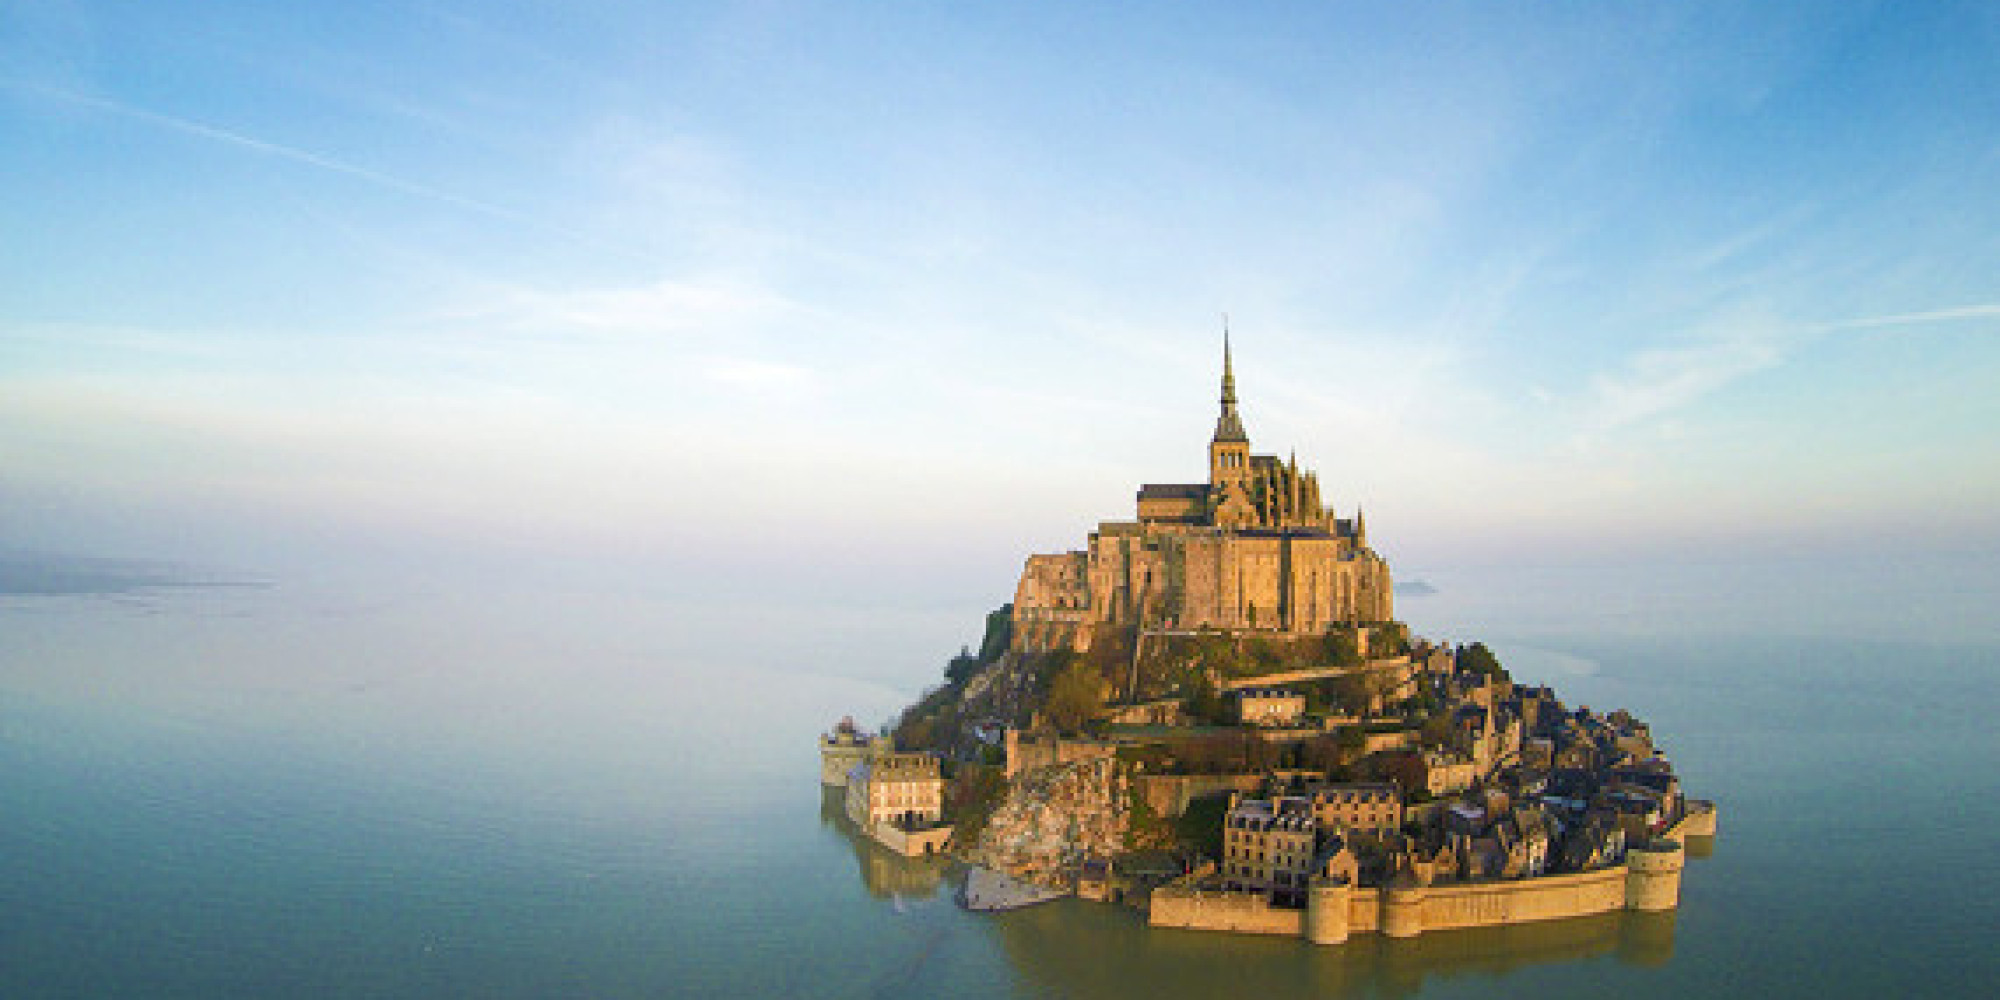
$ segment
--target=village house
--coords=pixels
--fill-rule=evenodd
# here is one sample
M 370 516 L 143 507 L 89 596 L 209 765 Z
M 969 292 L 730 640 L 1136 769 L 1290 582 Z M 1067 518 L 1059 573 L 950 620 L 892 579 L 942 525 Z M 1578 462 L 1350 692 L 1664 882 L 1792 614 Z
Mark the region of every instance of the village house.
M 1232 803 L 1224 818 L 1224 845 L 1221 873 L 1230 887 L 1265 891 L 1304 889 L 1320 858 L 1319 829 L 1308 798 L 1291 796 L 1266 799 L 1244 799 L 1232 794 Z
M 1403 824 L 1403 805 L 1400 791 L 1394 784 L 1386 782 L 1323 784 L 1310 786 L 1306 794 L 1316 821 L 1323 830 L 1345 829 L 1380 833 L 1397 829 Z
M 1306 702 L 1304 695 L 1298 691 L 1275 687 L 1245 688 L 1234 693 L 1237 719 L 1244 725 L 1279 727 L 1294 725 L 1303 717 Z
M 926 753 L 884 752 L 870 756 L 851 768 L 846 781 L 846 810 L 850 819 L 865 831 L 882 824 L 908 830 L 936 824 L 942 820 L 942 781 L 938 758 Z

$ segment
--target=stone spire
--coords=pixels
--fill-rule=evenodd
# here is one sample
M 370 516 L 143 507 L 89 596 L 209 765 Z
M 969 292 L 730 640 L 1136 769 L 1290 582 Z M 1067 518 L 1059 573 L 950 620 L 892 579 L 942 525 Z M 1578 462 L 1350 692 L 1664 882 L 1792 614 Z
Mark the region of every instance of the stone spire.
M 1289 494 L 1289 517 L 1295 523 L 1303 523 L 1304 505 L 1303 483 L 1299 472 L 1295 448 L 1290 454 L 1287 473 L 1287 487 Z
M 1214 436 L 1215 441 L 1247 442 L 1247 435 L 1237 410 L 1237 400 L 1226 318 L 1225 319 L 1225 349 L 1221 396 L 1221 410 Z

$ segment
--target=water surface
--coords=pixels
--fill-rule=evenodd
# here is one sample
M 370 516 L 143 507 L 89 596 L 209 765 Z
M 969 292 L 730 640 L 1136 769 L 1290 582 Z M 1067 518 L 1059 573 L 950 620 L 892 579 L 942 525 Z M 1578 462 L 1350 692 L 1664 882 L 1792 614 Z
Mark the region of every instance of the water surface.
M 841 713 L 879 720 L 930 679 L 931 667 L 888 635 L 933 639 L 940 624 L 916 612 L 829 643 L 732 627 L 723 643 L 701 622 L 733 622 L 731 610 L 612 590 L 315 585 L 12 595 L 0 606 L 0 992 L 10 997 L 567 996 L 1091 997 L 1508 995 L 1637 997 L 1963 995 L 1968 984 L 2000 980 L 1988 933 L 2000 923 L 2000 872 L 1987 846 L 2000 814 L 1990 778 L 2000 758 L 1990 714 L 2000 701 L 2000 653 L 1974 623 L 1940 636 L 1818 625 L 1803 611 L 1789 630 L 1695 629 L 1630 614 L 1523 614 L 1467 594 L 1471 578 L 1433 573 L 1438 595 L 1403 602 L 1422 630 L 1490 638 L 1521 679 L 1554 683 L 1570 702 L 1632 709 L 1650 722 L 1693 790 L 1722 802 L 1722 834 L 1685 874 L 1682 910 L 1663 917 L 1613 916 L 1317 949 L 1298 941 L 1149 930 L 1124 909 L 1070 901 L 994 917 L 957 910 L 941 865 L 900 861 L 856 839 L 816 784 L 813 735 Z M 820 630 L 836 617 L 801 607 L 787 619 Z

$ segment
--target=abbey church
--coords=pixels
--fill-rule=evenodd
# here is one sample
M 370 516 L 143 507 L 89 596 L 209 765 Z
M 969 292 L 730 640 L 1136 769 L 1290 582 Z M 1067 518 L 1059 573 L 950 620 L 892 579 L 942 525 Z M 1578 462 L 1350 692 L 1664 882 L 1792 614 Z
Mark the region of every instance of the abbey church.
M 1336 624 L 1383 622 L 1392 618 L 1392 584 L 1387 563 L 1368 547 L 1363 517 L 1341 518 L 1323 504 L 1317 474 L 1271 455 L 1254 455 L 1238 409 L 1231 358 L 1225 336 L 1220 414 L 1208 450 L 1208 482 L 1191 484 L 1147 484 L 1138 489 L 1135 521 L 1103 521 L 1089 537 L 1087 551 L 1029 556 L 1013 604 L 1014 644 L 1018 649 L 1088 648 L 1097 626 L 1138 627 L 1145 631 L 1245 630 L 1295 634 L 1319 633 Z

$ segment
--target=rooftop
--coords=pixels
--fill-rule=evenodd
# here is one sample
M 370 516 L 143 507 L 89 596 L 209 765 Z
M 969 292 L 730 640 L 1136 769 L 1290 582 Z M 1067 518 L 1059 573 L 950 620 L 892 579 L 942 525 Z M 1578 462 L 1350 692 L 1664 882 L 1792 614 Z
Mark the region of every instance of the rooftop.
M 1139 488 L 1138 495 L 1139 500 L 1166 499 L 1206 499 L 1210 489 L 1207 484 L 1144 484 Z

